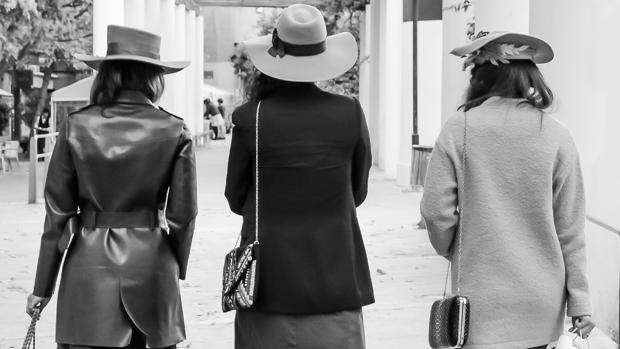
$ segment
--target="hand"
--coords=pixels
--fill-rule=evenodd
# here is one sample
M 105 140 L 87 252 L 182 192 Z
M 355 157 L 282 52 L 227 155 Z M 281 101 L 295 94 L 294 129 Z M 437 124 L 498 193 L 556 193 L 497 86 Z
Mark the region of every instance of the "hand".
M 579 334 L 580 333 L 582 338 L 588 338 L 591 332 L 596 326 L 596 325 L 592 320 L 591 316 L 587 315 L 579 316 L 572 317 L 572 321 L 573 325 L 568 331 L 572 332 L 577 330 Z
M 30 294 L 27 299 L 26 313 L 33 318 L 38 318 L 41 312 L 50 301 L 50 297 L 45 298 L 36 296 L 32 294 Z

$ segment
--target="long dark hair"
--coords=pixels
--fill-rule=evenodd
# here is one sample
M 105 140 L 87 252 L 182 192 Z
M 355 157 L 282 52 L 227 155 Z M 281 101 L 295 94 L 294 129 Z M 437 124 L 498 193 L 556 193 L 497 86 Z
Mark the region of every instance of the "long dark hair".
M 489 98 L 494 96 L 524 99 L 523 103 L 529 104 L 541 110 L 549 108 L 553 102 L 553 94 L 551 90 L 545 82 L 542 74 L 534 62 L 530 60 L 513 60 L 506 64 L 493 65 L 489 62 L 480 65 L 476 65 L 472 68 L 471 73 L 470 85 L 467 91 L 466 102 L 458 108 L 466 111 L 480 105 Z
M 250 88 L 246 92 L 246 100 L 256 102 L 268 96 L 276 90 L 283 86 L 293 86 L 299 84 L 313 84 L 310 82 L 296 82 L 281 80 L 270 76 L 260 72 L 256 70 L 253 76 L 250 84 Z
M 105 61 L 101 63 L 91 89 L 90 99 L 90 103 L 103 105 L 112 104 L 118 97 L 121 90 L 132 90 L 139 91 L 145 94 L 152 102 L 156 102 L 161 96 L 164 90 L 165 83 L 164 82 L 163 69 L 155 65 L 139 62 L 124 60 L 119 60 L 115 61 Z

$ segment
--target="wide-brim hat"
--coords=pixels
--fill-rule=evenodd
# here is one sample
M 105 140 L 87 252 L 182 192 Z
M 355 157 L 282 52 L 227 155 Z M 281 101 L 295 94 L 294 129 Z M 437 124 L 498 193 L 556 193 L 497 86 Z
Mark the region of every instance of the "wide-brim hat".
M 547 63 L 553 59 L 554 55 L 552 48 L 548 43 L 538 38 L 529 35 L 505 31 L 498 31 L 489 33 L 485 32 L 481 32 L 476 39 L 469 43 L 453 49 L 450 53 L 460 57 L 463 57 L 476 52 L 489 43 L 510 44 L 516 47 L 527 46 L 527 49 L 515 53 L 503 58 L 510 60 L 528 59 L 537 64 Z
M 74 58 L 82 61 L 91 68 L 98 70 L 101 63 L 105 61 L 127 60 L 146 63 L 158 66 L 162 68 L 165 74 L 169 74 L 177 72 L 187 67 L 191 63 L 188 61 L 160 61 L 160 53 L 161 37 L 155 34 L 145 31 L 133 28 L 115 25 L 109 25 L 107 33 L 107 52 L 105 57 L 75 53 Z
M 312 82 L 333 79 L 345 73 L 356 63 L 358 56 L 358 48 L 356 40 L 351 33 L 345 32 L 328 36 L 323 16 L 317 8 L 303 4 L 294 4 L 283 10 L 272 34 L 248 40 L 244 42 L 248 54 L 255 67 L 264 74 L 282 80 L 300 82 Z

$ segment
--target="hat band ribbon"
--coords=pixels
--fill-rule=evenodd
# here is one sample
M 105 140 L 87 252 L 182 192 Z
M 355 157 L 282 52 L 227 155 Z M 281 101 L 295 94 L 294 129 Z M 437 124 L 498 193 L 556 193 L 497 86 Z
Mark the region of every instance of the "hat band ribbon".
M 114 43 L 108 43 L 107 50 L 107 55 L 123 55 L 121 54 L 140 56 L 159 60 L 160 58 L 158 53 L 154 52 L 154 48 L 146 45 L 131 45 L 135 47 L 127 48 L 122 46 L 121 44 L 112 42 Z
M 311 56 L 320 54 L 326 50 L 326 41 L 319 42 L 319 43 L 303 45 L 295 44 L 288 43 L 280 39 L 277 33 L 277 29 L 274 29 L 272 36 L 272 46 L 267 52 L 273 57 L 280 56 L 278 57 L 283 57 L 287 54 L 294 56 Z

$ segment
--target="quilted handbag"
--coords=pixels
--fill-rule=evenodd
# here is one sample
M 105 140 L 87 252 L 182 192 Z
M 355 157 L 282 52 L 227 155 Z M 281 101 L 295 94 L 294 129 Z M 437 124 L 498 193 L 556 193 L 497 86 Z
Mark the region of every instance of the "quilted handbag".
M 462 254 L 462 239 L 463 227 L 464 185 L 461 185 L 459 195 L 459 226 L 457 234 L 458 238 L 456 256 L 459 260 L 457 264 L 456 283 L 456 294 L 449 297 L 446 294 L 448 276 L 454 255 L 454 248 L 449 263 L 444 290 L 442 299 L 435 301 L 431 307 L 429 325 L 429 345 L 434 349 L 461 348 L 466 345 L 469 331 L 470 303 L 467 297 L 460 295 L 460 285 L 461 265 L 460 261 Z M 467 116 L 465 113 L 464 139 L 464 143 L 462 155 L 463 183 L 464 183 L 465 172 L 467 125 Z
M 258 152 L 259 120 L 260 100 L 256 112 L 255 145 L 255 237 L 254 242 L 244 247 L 237 247 L 240 240 L 240 234 L 234 248 L 226 255 L 224 264 L 223 277 L 222 302 L 222 309 L 225 313 L 231 310 L 250 309 L 255 303 L 258 289 L 259 273 L 258 262 L 259 264 L 259 238 L 258 233 L 259 179 Z

